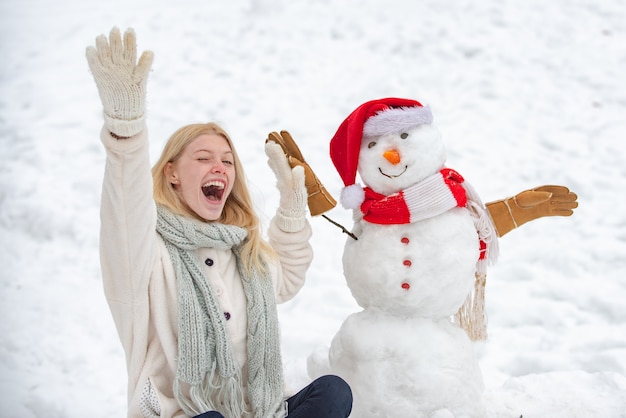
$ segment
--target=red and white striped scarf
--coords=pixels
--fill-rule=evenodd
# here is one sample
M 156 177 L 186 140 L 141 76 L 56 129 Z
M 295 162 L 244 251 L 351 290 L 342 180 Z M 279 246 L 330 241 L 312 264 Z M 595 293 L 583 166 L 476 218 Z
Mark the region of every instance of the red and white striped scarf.
M 464 207 L 467 203 L 467 193 L 463 186 L 464 179 L 461 175 L 452 169 L 444 168 L 437 173 L 406 189 L 388 196 L 380 194 L 368 187 L 364 188 L 365 199 L 361 206 L 364 219 L 369 222 L 379 224 L 400 224 L 416 222 L 436 216 L 455 207 Z

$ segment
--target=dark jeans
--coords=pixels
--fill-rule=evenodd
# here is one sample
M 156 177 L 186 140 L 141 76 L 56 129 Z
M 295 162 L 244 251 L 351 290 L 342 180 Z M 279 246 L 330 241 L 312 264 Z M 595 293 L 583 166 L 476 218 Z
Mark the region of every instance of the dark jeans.
M 350 387 L 344 380 L 337 376 L 331 375 L 327 375 L 319 378 L 314 381 L 295 395 L 288 399 L 288 418 L 347 418 L 351 412 L 352 406 L 352 393 Z M 219 412 L 209 411 L 195 417 L 196 418 L 225 418 Z

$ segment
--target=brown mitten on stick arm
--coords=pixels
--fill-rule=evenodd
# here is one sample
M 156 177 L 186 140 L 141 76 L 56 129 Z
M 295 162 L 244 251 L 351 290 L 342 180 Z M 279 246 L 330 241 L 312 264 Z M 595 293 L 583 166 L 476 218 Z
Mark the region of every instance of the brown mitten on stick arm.
M 498 232 L 498 236 L 501 237 L 507 233 L 529 221 L 547 216 L 571 216 L 574 209 L 578 206 L 577 195 L 569 190 L 567 187 L 555 185 L 547 185 L 524 191 L 512 197 L 497 201 L 487 203 L 486 206 Z
M 275 132 L 270 133 L 266 141 L 272 141 L 280 145 L 287 156 L 289 163 L 292 168 L 299 165 L 304 167 L 305 173 L 305 183 L 308 195 L 308 205 L 311 216 L 319 215 L 335 207 L 336 203 L 335 199 L 328 193 L 323 185 L 310 167 L 306 162 L 297 145 L 287 130 L 279 133 Z

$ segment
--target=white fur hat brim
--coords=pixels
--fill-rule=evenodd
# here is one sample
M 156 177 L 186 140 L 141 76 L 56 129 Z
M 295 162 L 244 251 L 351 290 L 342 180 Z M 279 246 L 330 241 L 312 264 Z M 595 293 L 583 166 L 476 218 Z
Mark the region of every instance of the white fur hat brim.
M 363 135 L 369 137 L 376 137 L 408 130 L 417 126 L 424 124 L 431 124 L 433 120 L 432 112 L 428 106 L 414 106 L 410 107 L 403 107 L 391 108 L 380 112 L 366 120 L 363 126 Z

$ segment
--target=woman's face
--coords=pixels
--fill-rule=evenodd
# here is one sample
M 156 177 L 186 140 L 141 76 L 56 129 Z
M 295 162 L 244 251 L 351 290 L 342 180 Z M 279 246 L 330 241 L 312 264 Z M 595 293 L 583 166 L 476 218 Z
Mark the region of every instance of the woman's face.
M 212 134 L 204 134 L 197 137 L 184 148 L 182 153 L 176 161 L 168 163 L 164 169 L 167 180 L 173 185 L 180 195 L 182 200 L 200 217 L 208 221 L 216 220 L 220 217 L 227 198 L 232 190 L 235 179 L 234 155 L 226 139 L 220 135 Z

